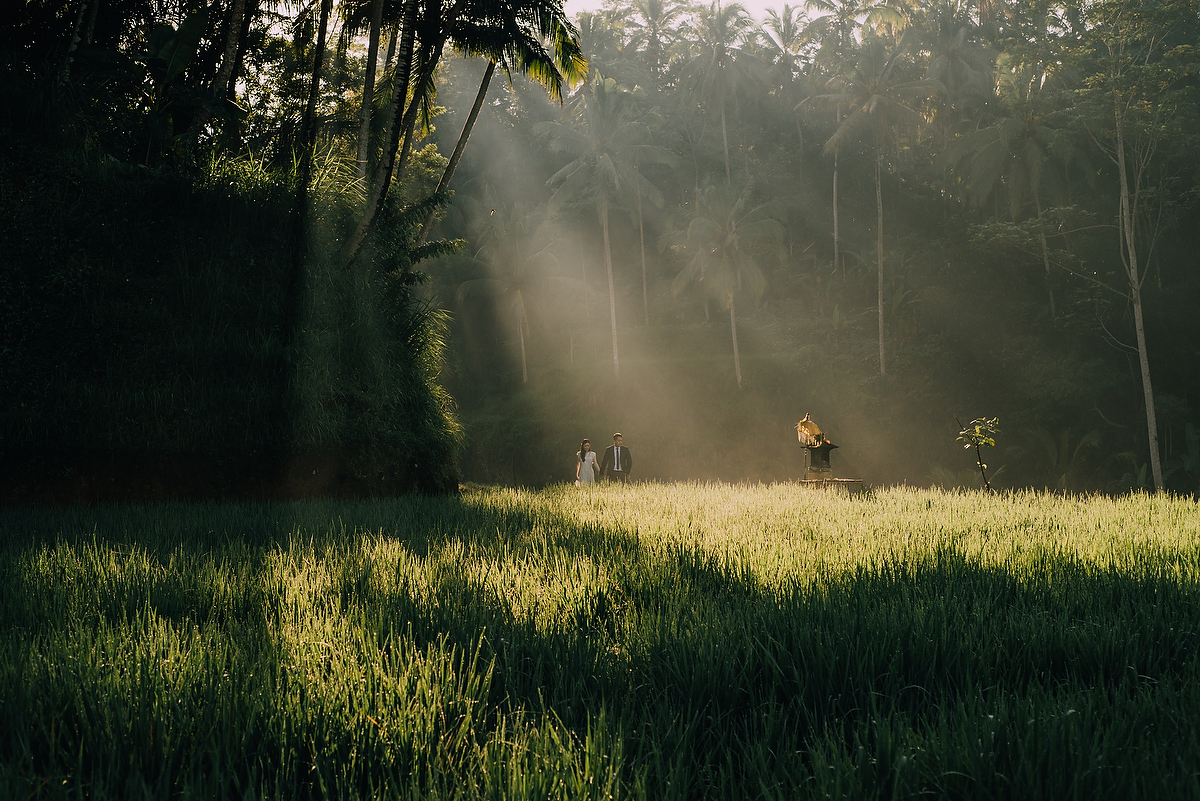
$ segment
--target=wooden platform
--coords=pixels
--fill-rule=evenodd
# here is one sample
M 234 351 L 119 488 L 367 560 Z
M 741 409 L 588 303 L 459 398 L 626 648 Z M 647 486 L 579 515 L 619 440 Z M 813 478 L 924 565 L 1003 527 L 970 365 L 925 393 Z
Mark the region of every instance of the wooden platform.
M 796 483 L 807 486 L 824 489 L 839 489 L 850 493 L 851 494 L 856 494 L 864 490 L 864 483 L 862 479 L 844 478 L 830 478 L 828 479 L 801 479 Z

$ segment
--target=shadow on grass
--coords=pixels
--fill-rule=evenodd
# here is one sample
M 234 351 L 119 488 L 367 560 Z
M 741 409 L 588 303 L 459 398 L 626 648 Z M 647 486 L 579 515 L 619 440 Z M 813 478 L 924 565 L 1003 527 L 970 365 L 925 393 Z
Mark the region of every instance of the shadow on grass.
M 497 715 L 548 714 L 582 737 L 602 709 L 626 747 L 626 779 L 661 797 L 768 795 L 844 786 L 848 795 L 935 786 L 941 794 L 1045 796 L 1082 790 L 1111 793 L 1141 786 L 1180 787 L 1166 778 L 1199 756 L 1200 610 L 1195 554 L 1160 552 L 1125 573 L 1049 554 L 1031 574 L 985 566 L 954 550 L 937 550 L 918 562 L 855 569 L 781 591 L 766 588 L 744 567 L 688 547 L 650 548 L 632 531 L 577 520 L 528 495 L 510 494 L 368 502 L 133 506 L 97 510 L 6 510 L 0 517 L 0 594 L 9 665 L 5 707 L 43 708 L 56 688 L 16 687 L 21 669 L 11 661 L 22 648 L 54 636 L 157 617 L 176 629 L 232 637 L 252 654 L 238 663 L 248 670 L 269 670 L 289 644 L 273 640 L 296 603 L 271 567 L 280 560 L 326 567 L 319 600 L 387 657 L 397 650 L 454 646 L 479 669 L 493 663 L 486 703 Z M 536 585 L 519 604 L 488 565 L 513 564 Z M 1164 732 L 1184 726 L 1183 748 Z M 420 560 L 420 570 L 405 573 L 404 560 Z M 87 700 L 58 697 L 68 708 Z

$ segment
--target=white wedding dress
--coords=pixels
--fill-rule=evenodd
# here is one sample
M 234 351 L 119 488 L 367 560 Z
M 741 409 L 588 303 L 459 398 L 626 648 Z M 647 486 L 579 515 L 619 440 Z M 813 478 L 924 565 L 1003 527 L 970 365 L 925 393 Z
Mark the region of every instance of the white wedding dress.
M 581 459 L 581 463 L 579 469 L 579 480 L 580 484 L 595 483 L 595 471 L 596 453 L 593 451 L 588 451 Z

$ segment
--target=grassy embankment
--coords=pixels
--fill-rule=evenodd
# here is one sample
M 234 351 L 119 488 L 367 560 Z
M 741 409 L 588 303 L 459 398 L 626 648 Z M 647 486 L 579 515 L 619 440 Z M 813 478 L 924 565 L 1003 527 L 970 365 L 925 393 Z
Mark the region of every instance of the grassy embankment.
M 1200 797 L 1200 511 L 1193 501 L 1156 497 L 1071 498 L 1026 494 L 1004 497 L 893 489 L 854 499 L 787 486 L 646 485 L 625 489 L 472 492 L 462 497 L 343 503 L 144 506 L 0 512 L 0 794 L 9 797 L 308 797 L 669 798 L 880 797 Z

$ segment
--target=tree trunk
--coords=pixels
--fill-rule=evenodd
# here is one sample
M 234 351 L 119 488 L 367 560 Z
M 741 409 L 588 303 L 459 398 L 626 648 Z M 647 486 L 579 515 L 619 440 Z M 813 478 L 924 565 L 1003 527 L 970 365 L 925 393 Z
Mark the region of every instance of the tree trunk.
M 435 191 L 442 192 L 447 188 L 455 172 L 487 94 L 488 89 L 496 67 L 495 62 L 489 61 L 483 77 L 473 105 L 461 132 L 452 155 L 445 168 Z M 434 211 L 430 210 L 424 221 L 417 245 L 424 244 L 433 221 Z
M 245 13 L 246 0 L 234 0 L 234 2 L 228 24 L 225 46 L 220 67 L 214 80 L 213 87 L 218 93 L 225 94 L 237 60 Z
M 833 186 L 833 217 L 834 261 L 833 267 L 835 271 L 841 268 L 843 283 L 845 282 L 845 275 L 844 266 L 840 265 L 840 247 L 838 205 L 838 169 L 839 153 L 835 150 L 834 159 Z M 837 124 L 840 129 L 840 105 L 837 110 Z
M 319 91 L 320 75 L 323 65 L 327 26 L 333 0 L 323 0 L 321 5 L 308 96 L 301 126 L 301 158 L 298 170 L 298 209 L 301 219 L 306 215 L 307 209 L 309 183 L 316 137 L 315 114 Z
M 740 357 L 738 345 L 736 325 L 736 319 L 734 303 L 734 298 L 730 294 L 730 310 L 731 328 L 735 370 L 735 374 L 739 390 L 742 390 L 742 377 L 740 367 Z
M 84 37 L 85 43 L 90 46 L 93 42 L 93 38 L 100 4 L 101 0 L 95 0 L 92 4 Z
M 1050 282 L 1051 276 L 1051 270 L 1046 239 L 1044 232 L 1040 230 L 1039 235 L 1044 264 L 1045 274 L 1049 299 L 1050 312 L 1053 319 L 1056 315 L 1055 302 L 1053 288 Z M 1040 227 L 1042 220 L 1042 211 L 1039 194 L 1036 190 L 1035 193 L 1035 203 Z
M 522 373 L 523 383 L 527 383 L 527 367 L 525 343 L 523 334 L 524 326 L 524 321 L 522 315 L 518 314 L 518 329 L 522 362 Z
M 416 0 L 407 0 L 404 6 L 401 41 L 399 51 L 398 62 L 393 73 L 392 96 L 389 103 L 383 139 L 384 147 L 364 208 L 363 214 L 342 255 L 342 261 L 347 264 L 357 256 L 365 240 L 375 216 L 385 201 L 387 188 L 391 181 L 402 129 L 402 118 L 409 87 L 415 39 L 415 26 L 417 6 Z
M 1132 298 L 1139 360 L 1148 428 L 1151 466 L 1156 491 L 1162 492 L 1164 488 L 1156 419 L 1156 414 L 1143 320 L 1141 286 L 1132 289 Z
M 607 275 L 610 304 L 610 318 L 613 349 L 614 377 L 619 380 L 619 365 L 615 303 L 615 294 L 610 247 L 608 209 L 607 202 L 602 202 L 600 211 L 603 233 L 604 255 Z
M 644 319 L 646 327 L 649 327 L 648 306 L 648 295 L 647 276 L 646 259 L 644 243 L 644 223 L 641 198 L 639 187 L 637 198 L 637 204 L 641 259 L 643 286 Z
M 884 282 L 883 229 L 883 210 L 881 190 L 881 155 L 877 147 L 875 170 L 875 176 L 877 207 L 877 265 L 878 269 L 877 292 L 880 374 L 886 376 L 884 321 L 884 295 L 883 290 Z
M 725 167 L 727 179 L 727 185 L 731 185 L 731 175 L 726 124 L 726 116 L 724 99 L 722 96 L 721 107 L 721 117 L 722 133 L 724 153 Z
M 59 72 L 59 83 L 66 83 L 69 78 L 69 69 L 73 54 L 81 38 L 80 30 L 82 25 L 85 13 L 89 5 L 88 0 L 82 0 L 80 4 L 78 14 L 72 30 L 70 41 Z
M 804 181 L 803 158 L 805 143 L 800 117 L 797 115 L 795 120 L 798 136 L 798 148 L 800 155 L 797 164 L 797 173 L 796 171 L 797 184 L 802 184 Z
M 240 43 L 243 31 L 243 21 L 246 10 L 246 0 L 234 0 L 227 23 L 226 38 L 220 65 L 212 81 L 213 96 L 228 95 L 228 90 L 235 67 L 241 56 Z M 193 136 L 198 135 L 200 129 L 212 118 L 208 110 L 202 109 L 197 111 L 191 124 Z
M 582 240 L 582 235 L 579 235 L 578 240 L 581 275 L 584 291 L 584 295 L 585 315 L 587 324 L 587 328 L 590 335 L 592 324 L 590 313 L 590 305 L 585 262 L 584 261 L 584 250 Z
M 366 74 L 364 79 L 357 158 L 357 176 L 360 181 L 365 180 L 368 168 L 371 123 L 380 34 L 382 24 L 383 0 L 372 0 L 371 15 L 366 66 Z
M 403 138 L 402 145 L 396 158 L 393 172 L 399 182 L 402 178 L 404 169 L 411 152 L 414 136 L 415 126 L 421 106 L 422 87 L 431 80 L 436 67 L 442 43 L 423 48 L 424 57 L 420 61 L 427 66 L 418 74 L 417 79 L 413 84 L 413 97 L 404 115 L 402 123 Z M 385 199 L 391 184 L 390 179 L 384 189 L 381 201 Z
M 1118 168 L 1120 183 L 1120 223 L 1126 249 L 1125 266 L 1134 313 L 1136 337 L 1146 413 L 1150 461 L 1156 492 L 1162 492 L 1164 488 L 1159 448 L 1155 406 L 1144 330 L 1141 289 L 1142 281 L 1136 247 L 1135 211 L 1131 206 L 1130 192 L 1124 146 L 1123 125 L 1118 111 L 1116 123 Z
M 385 58 L 385 70 L 391 66 L 396 50 L 399 30 L 400 26 L 399 23 L 394 23 L 390 30 L 388 49 Z
M 239 35 L 237 50 L 232 69 L 224 87 L 225 95 L 230 101 L 236 101 L 236 86 L 244 66 L 244 62 L 248 39 L 254 16 L 259 12 L 260 0 L 250 0 L 244 12 Z
M 235 104 L 237 100 L 236 86 L 243 69 L 246 50 L 246 45 L 253 19 L 258 12 L 259 0 L 248 0 L 242 20 L 237 49 L 232 68 L 225 86 L 217 88 L 224 92 L 226 99 Z M 227 150 L 240 150 L 241 122 L 237 117 L 227 119 L 223 131 L 224 145 Z
M 284 291 L 286 312 L 288 316 L 287 347 L 288 370 L 280 387 L 279 414 L 285 428 L 285 437 L 295 433 L 293 390 L 300 378 L 297 372 L 299 361 L 300 335 L 304 321 L 303 309 L 306 281 L 306 263 L 308 252 L 306 237 L 306 224 L 309 195 L 309 183 L 315 137 L 315 110 L 325 47 L 326 31 L 332 0 L 322 0 L 317 40 L 315 44 L 309 93 L 300 130 L 301 158 L 297 178 L 297 197 L 292 240 L 292 268 L 288 275 Z

